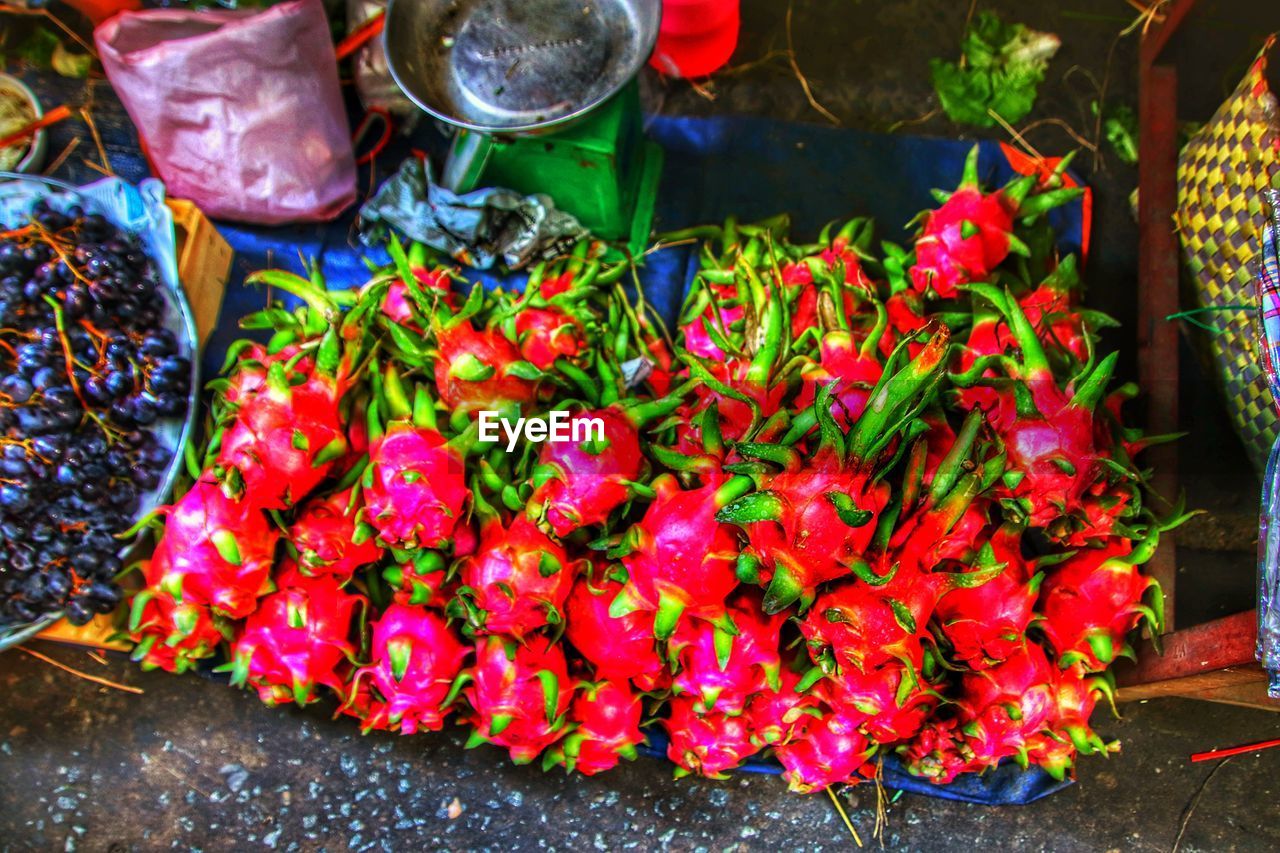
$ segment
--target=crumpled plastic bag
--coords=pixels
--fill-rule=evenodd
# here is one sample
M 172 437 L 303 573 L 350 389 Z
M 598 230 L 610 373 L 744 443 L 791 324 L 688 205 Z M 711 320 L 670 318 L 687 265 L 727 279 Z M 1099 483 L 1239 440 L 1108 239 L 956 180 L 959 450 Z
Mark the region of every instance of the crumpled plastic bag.
M 1257 605 L 1258 624 L 1256 657 L 1269 674 L 1269 696 L 1280 699 L 1280 439 L 1272 449 L 1264 475 L 1260 517 Z M 1259 256 L 1256 284 L 1260 324 L 1258 346 L 1263 354 L 1262 366 L 1274 398 L 1280 402 L 1280 251 L 1277 244 L 1280 239 L 1280 192 L 1268 189 L 1265 193 L 1272 211 L 1271 220 L 1264 230 L 1262 250 Z
M 139 132 L 151 163 L 172 196 L 191 200 L 210 216 L 259 224 L 331 220 L 356 199 L 356 171 L 329 26 L 321 0 L 293 0 L 262 11 L 159 9 L 118 14 L 97 28 L 94 36 L 106 74 Z
M 459 195 L 433 182 L 423 160 L 411 156 L 360 210 L 362 240 L 371 245 L 378 242 L 387 225 L 476 269 L 490 269 L 500 258 L 510 269 L 519 269 L 536 261 L 557 256 L 589 234 L 572 215 L 556 209 L 550 197 L 542 195 L 523 196 L 511 190 L 490 187 Z

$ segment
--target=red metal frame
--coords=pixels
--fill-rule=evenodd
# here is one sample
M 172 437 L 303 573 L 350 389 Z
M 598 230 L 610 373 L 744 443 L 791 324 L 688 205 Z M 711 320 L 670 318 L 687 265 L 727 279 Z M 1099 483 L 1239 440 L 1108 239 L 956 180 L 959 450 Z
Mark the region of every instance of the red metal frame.
M 1179 245 L 1173 221 L 1177 205 L 1177 69 L 1161 57 L 1166 46 L 1195 4 L 1195 0 L 1176 0 L 1164 9 L 1164 22 L 1145 33 L 1140 53 L 1139 220 L 1139 377 L 1147 393 L 1148 429 L 1158 434 L 1178 431 L 1178 327 L 1164 319 L 1179 310 Z M 1118 672 L 1121 699 L 1137 699 L 1171 695 L 1235 703 L 1280 710 L 1280 702 L 1265 698 L 1264 674 L 1255 661 L 1256 611 L 1249 611 L 1176 631 L 1176 544 L 1172 532 L 1164 537 L 1148 568 L 1164 588 L 1168 633 L 1162 638 L 1163 656 L 1148 641 L 1140 650 L 1137 665 Z M 1157 472 L 1152 486 L 1162 495 L 1177 494 L 1177 444 L 1173 443 L 1152 450 L 1150 462 Z

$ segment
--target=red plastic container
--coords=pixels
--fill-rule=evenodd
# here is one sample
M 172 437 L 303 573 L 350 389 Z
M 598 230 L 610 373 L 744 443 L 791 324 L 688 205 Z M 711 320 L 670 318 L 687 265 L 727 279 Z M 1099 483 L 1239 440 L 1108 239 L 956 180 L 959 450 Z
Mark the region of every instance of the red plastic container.
M 680 77 L 699 77 L 709 75 L 727 63 L 736 46 L 740 24 L 740 0 L 664 0 L 662 18 L 656 45 L 650 64 L 665 75 Z

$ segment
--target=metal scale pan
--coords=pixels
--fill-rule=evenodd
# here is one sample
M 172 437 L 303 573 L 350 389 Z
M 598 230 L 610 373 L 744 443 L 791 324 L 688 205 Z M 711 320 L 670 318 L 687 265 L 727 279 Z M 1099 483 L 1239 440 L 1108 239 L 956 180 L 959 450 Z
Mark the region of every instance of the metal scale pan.
M 518 134 L 561 125 L 592 110 L 616 93 L 642 69 L 656 39 L 661 12 L 661 0 L 390 0 L 384 37 L 390 72 L 408 97 L 427 113 L 451 125 L 481 133 Z

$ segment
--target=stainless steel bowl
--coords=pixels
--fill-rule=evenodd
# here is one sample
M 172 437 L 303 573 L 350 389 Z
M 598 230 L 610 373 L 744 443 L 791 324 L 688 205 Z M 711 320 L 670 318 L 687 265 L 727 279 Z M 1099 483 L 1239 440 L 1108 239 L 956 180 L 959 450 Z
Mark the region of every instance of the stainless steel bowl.
M 526 133 L 561 125 L 592 109 L 612 96 L 639 72 L 655 45 L 661 13 L 661 0 L 390 0 L 383 39 L 390 72 L 405 94 L 424 111 L 453 126 L 488 133 Z
M 174 265 L 171 269 L 160 269 L 167 306 L 164 323 L 178 338 L 182 352 L 190 357 L 192 364 L 191 386 L 186 417 L 181 421 L 170 419 L 158 422 L 153 428 L 156 437 L 174 453 L 156 489 L 141 496 L 140 505 L 135 521 L 165 503 L 172 491 L 184 463 L 182 449 L 190 439 L 195 428 L 199 405 L 199 358 L 196 327 L 193 312 L 182 288 Z M 76 187 L 61 181 L 0 171 L 0 195 L 16 181 L 28 187 L 40 187 L 64 207 L 77 202 L 88 210 L 102 213 L 118 225 L 123 225 L 107 210 L 80 195 Z M 33 623 L 0 623 L 0 651 L 20 644 L 60 618 L 60 614 L 48 614 Z M 120 551 L 122 559 L 130 560 L 137 545 L 136 541 L 127 544 Z M 160 264 L 154 253 L 149 251 L 154 261 Z

